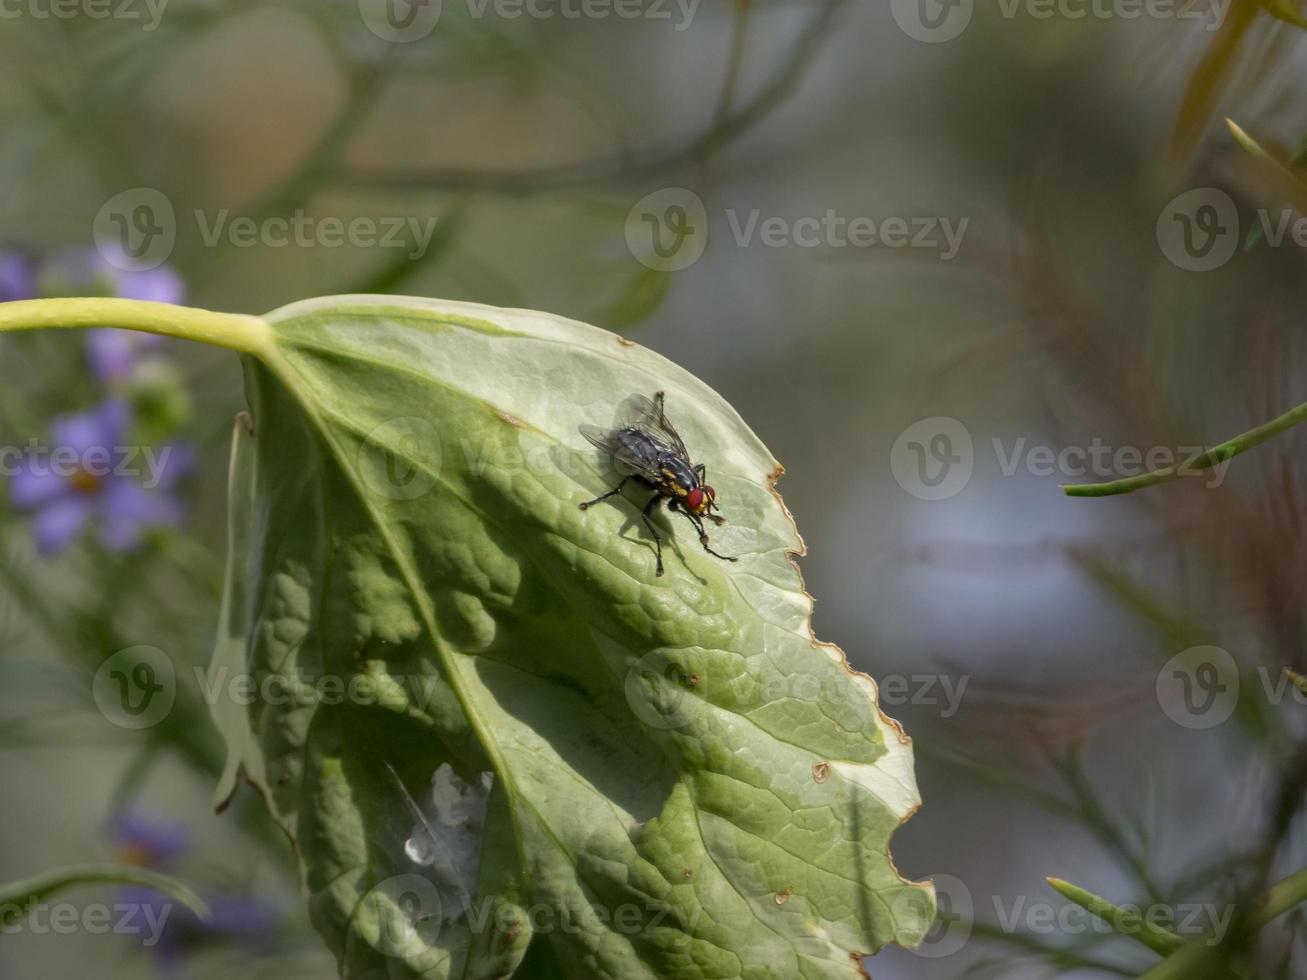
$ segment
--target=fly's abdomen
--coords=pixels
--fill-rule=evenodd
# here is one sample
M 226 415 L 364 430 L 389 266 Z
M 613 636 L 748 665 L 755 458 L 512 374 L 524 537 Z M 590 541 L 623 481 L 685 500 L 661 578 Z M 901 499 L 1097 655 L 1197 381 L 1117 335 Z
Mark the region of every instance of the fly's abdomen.
M 625 428 L 614 433 L 613 438 L 620 446 L 623 452 L 615 454 L 618 461 L 619 468 L 631 473 L 642 476 L 657 473 L 660 467 L 661 449 L 650 436 L 639 429 Z

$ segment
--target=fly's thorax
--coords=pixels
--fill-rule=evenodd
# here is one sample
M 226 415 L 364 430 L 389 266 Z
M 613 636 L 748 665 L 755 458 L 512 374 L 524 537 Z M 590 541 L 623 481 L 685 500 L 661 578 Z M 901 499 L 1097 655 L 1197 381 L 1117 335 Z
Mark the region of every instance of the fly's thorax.
M 668 488 L 682 498 L 699 485 L 698 478 L 689 462 L 677 456 L 664 453 L 660 460 L 660 471 L 664 474 Z

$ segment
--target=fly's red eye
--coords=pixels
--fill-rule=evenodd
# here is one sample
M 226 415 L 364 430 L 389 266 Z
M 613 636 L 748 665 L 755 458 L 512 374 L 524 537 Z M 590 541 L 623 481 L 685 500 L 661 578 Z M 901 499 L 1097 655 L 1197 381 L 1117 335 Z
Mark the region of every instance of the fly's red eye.
M 705 491 L 699 488 L 695 488 L 689 491 L 686 501 L 688 507 L 692 512 L 696 512 L 701 509 L 704 504 L 705 495 Z
M 702 489 L 706 495 L 710 503 L 715 502 L 715 491 L 713 487 L 709 485 L 704 485 Z

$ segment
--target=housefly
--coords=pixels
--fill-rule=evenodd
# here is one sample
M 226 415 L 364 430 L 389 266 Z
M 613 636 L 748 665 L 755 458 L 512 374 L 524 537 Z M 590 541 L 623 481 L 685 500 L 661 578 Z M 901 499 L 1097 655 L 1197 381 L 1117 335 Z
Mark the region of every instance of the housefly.
M 631 480 L 654 492 L 641 511 L 642 520 L 654 538 L 656 549 L 656 575 L 664 575 L 661 553 L 661 538 L 649 517 L 660 500 L 666 500 L 668 511 L 683 513 L 698 532 L 700 542 L 707 554 L 733 563 L 737 558 L 722 555 L 712 549 L 704 525 L 705 517 L 720 526 L 726 520 L 717 511 L 715 489 L 707 483 L 705 465 L 693 463 L 687 448 L 664 412 L 665 393 L 659 390 L 652 400 L 642 395 L 632 395 L 625 404 L 624 413 L 627 419 L 612 430 L 584 424 L 579 429 L 587 440 L 610 456 L 615 468 L 623 477 L 617 486 L 598 497 L 580 504 L 582 510 L 621 493 Z

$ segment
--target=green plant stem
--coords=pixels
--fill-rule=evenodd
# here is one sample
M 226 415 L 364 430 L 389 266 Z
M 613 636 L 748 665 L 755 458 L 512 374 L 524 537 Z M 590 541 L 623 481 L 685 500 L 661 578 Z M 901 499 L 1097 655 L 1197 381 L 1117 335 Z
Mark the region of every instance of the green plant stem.
M 263 355 L 271 348 L 271 329 L 265 320 L 254 316 L 216 312 L 152 302 L 100 297 L 27 300 L 0 304 L 0 331 L 51 328 L 86 328 L 109 327 L 136 330 L 205 343 L 249 354 Z
M 1062 488 L 1068 496 L 1089 497 L 1107 496 L 1128 493 L 1202 471 L 1250 450 L 1295 426 L 1307 421 L 1307 403 L 1303 403 L 1275 419 L 1211 448 L 1194 459 L 1178 465 L 1159 469 L 1134 477 L 1098 484 L 1066 485 Z
M 1250 923 L 1255 928 L 1260 928 L 1274 919 L 1307 901 L 1307 867 L 1282 880 L 1268 890 L 1264 899 L 1250 917 Z
M 40 901 L 51 894 L 76 885 L 87 884 L 114 884 L 144 886 L 167 893 L 204 919 L 209 915 L 208 906 L 196 893 L 176 879 L 142 868 L 117 864 L 90 864 L 72 866 L 34 876 L 23 880 L 0 885 L 0 904 L 10 909 L 9 915 L 13 915 L 12 907 L 31 901 Z
M 1248 931 L 1254 932 L 1307 901 L 1307 867 L 1280 881 L 1269 889 L 1261 902 L 1246 918 L 1244 925 Z M 1219 944 L 1214 946 L 1209 938 L 1187 943 L 1180 949 L 1142 976 L 1139 980 L 1188 980 L 1207 975 L 1203 967 L 1210 965 L 1207 961 L 1219 956 Z
M 1128 936 L 1151 950 L 1164 956 L 1168 955 L 1184 945 L 1184 938 L 1150 922 L 1137 910 L 1125 910 L 1103 898 L 1064 880 L 1048 877 L 1048 884 L 1069 900 L 1082 907 L 1123 935 Z

